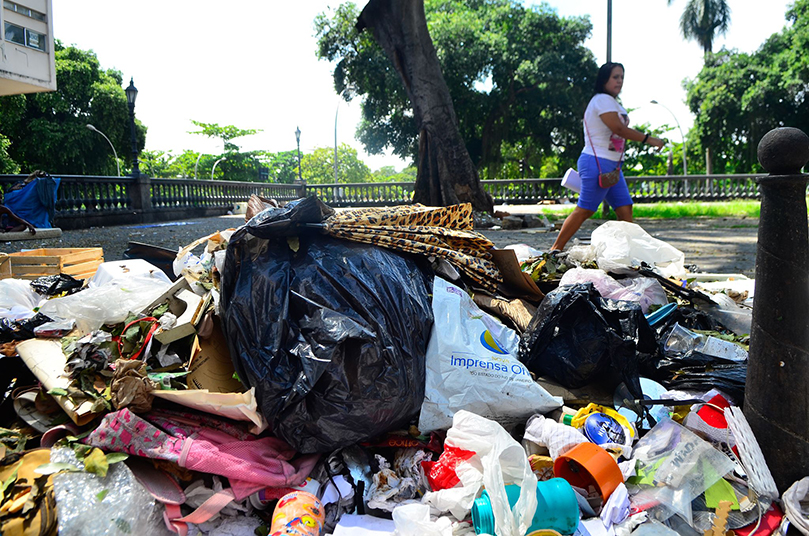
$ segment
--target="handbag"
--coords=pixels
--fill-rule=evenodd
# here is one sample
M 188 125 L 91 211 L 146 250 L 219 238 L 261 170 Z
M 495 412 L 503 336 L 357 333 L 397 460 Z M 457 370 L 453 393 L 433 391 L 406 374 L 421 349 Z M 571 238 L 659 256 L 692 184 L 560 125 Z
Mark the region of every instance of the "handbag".
M 619 182 L 623 156 L 625 151 L 626 141 L 624 144 L 624 150 L 622 150 L 617 167 L 612 171 L 605 173 L 602 172 L 598 158 L 596 154 L 594 145 L 590 136 L 586 121 L 583 121 L 588 138 L 590 141 L 599 172 L 599 186 L 604 189 L 609 188 L 615 185 Z

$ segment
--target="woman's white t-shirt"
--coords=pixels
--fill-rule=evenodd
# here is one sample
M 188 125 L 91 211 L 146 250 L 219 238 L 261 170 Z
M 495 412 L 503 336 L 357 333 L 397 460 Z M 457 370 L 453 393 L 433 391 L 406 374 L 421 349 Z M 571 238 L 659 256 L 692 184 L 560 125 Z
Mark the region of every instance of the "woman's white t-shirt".
M 626 140 L 612 133 L 608 126 L 602 121 L 600 116 L 605 113 L 616 112 L 627 127 L 629 123 L 628 113 L 620 103 L 611 95 L 604 93 L 594 95 L 589 103 L 584 115 L 585 126 L 584 130 L 585 142 L 583 153 L 614 161 L 620 161 Z

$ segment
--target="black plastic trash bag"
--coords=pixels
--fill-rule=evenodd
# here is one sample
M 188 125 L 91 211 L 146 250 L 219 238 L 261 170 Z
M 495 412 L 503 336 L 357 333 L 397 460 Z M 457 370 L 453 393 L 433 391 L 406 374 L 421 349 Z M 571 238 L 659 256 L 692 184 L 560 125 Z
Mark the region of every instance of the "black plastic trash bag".
M 41 313 L 38 313 L 31 318 L 16 321 L 4 318 L 0 320 L 0 344 L 2 344 L 16 340 L 20 341 L 35 338 L 34 329 L 39 326 L 48 322 L 53 322 L 51 318 Z
M 388 250 L 314 234 L 302 234 L 287 239 L 284 235 L 301 231 L 301 225 L 318 217 L 312 211 L 302 220 L 299 204 L 266 210 L 233 235 L 227 251 L 223 274 L 221 307 L 224 331 L 238 375 L 246 385 L 255 387 L 260 409 L 271 425 L 272 430 L 300 452 L 328 452 L 406 425 L 419 411 L 424 397 L 425 355 L 433 320 L 430 295 L 432 276 L 411 257 Z M 271 235 L 261 228 L 263 221 L 277 232 Z M 251 233 L 277 238 L 256 238 Z M 284 211 L 290 216 L 284 224 Z
M 67 274 L 62 273 L 53 275 L 43 276 L 34 279 L 30 284 L 34 291 L 42 295 L 49 296 L 56 296 L 65 293 L 69 295 L 81 290 L 84 280 L 77 279 Z
M 590 282 L 560 287 L 546 295 L 521 340 L 520 359 L 535 375 L 549 377 L 568 388 L 578 388 L 597 380 L 613 379 L 615 384 L 623 381 L 634 396 L 641 398 L 638 370 L 639 353 L 657 353 L 657 348 L 654 334 L 637 303 L 604 299 Z

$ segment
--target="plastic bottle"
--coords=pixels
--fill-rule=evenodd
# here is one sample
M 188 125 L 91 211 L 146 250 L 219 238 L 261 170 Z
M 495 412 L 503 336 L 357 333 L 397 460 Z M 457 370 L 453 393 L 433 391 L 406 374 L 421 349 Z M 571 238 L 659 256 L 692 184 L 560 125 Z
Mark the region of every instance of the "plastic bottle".
M 569 483 L 561 478 L 555 478 L 545 481 L 538 481 L 537 486 L 537 508 L 527 533 L 547 529 L 554 530 L 561 534 L 573 534 L 578 526 L 580 519 L 580 511 L 575 493 Z M 495 530 L 495 521 L 489 494 L 484 490 L 480 498 L 476 499 L 473 505 L 472 514 L 473 522 L 476 534 L 490 534 L 498 536 Z M 519 485 L 507 485 L 505 488 L 511 509 L 517 503 L 521 489 Z
M 325 513 L 320 500 L 313 494 L 303 491 L 295 491 L 284 496 L 278 502 L 273 512 L 270 536 L 320 536 L 325 518 Z

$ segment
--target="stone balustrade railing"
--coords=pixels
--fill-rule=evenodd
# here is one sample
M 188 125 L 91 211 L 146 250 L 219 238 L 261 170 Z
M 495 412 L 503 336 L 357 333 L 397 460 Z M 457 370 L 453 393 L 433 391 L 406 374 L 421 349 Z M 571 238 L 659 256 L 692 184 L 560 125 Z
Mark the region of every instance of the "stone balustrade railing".
M 174 179 L 62 175 L 56 203 L 56 225 L 66 229 L 85 228 L 96 226 L 159 222 L 225 214 L 237 203 L 246 201 L 252 193 L 284 202 L 314 194 L 333 207 L 359 207 L 407 204 L 412 202 L 414 182 L 333 184 L 292 184 Z M 627 182 L 634 200 L 639 203 L 665 201 L 698 200 L 756 199 L 760 196 L 754 175 L 690 175 L 686 176 L 662 176 L 628 177 Z M 518 180 L 482 180 L 485 189 L 493 196 L 496 204 L 529 204 L 558 202 L 575 199 L 575 193 L 560 185 L 562 179 L 522 179 Z M 25 175 L 0 175 L 0 189 L 6 191 L 16 182 L 24 179 Z

